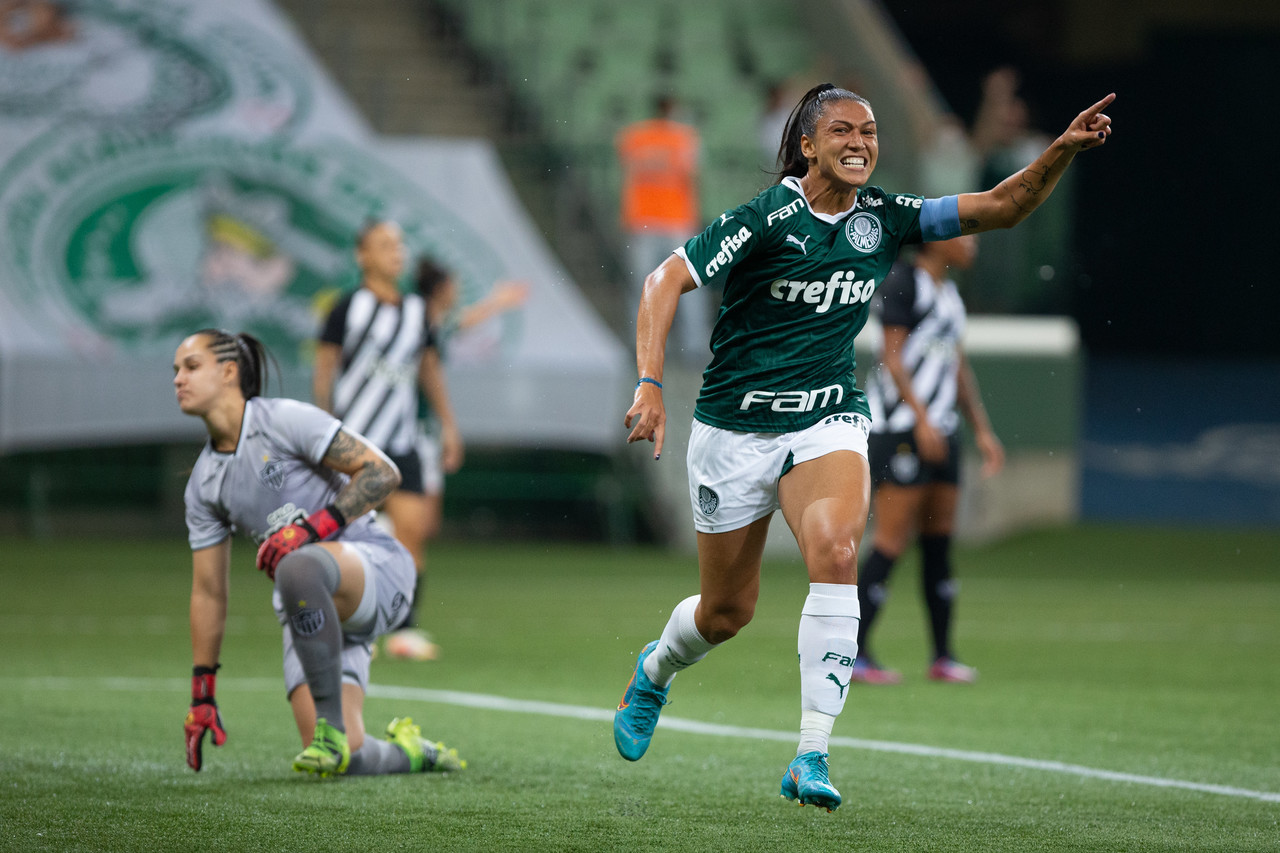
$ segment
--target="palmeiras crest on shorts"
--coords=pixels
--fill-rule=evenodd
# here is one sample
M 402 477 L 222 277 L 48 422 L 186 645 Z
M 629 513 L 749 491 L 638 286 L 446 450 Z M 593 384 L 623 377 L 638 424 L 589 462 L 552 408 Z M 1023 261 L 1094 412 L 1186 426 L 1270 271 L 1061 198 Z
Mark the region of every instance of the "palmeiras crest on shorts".
M 325 613 L 319 609 L 303 609 L 291 617 L 293 629 L 299 636 L 313 636 L 325 625 Z
M 698 489 L 698 496 L 699 506 L 703 514 L 707 516 L 714 514 L 719 504 L 719 496 L 715 491 L 704 485 L 700 485 Z
M 285 462 L 278 460 L 269 462 L 260 469 L 258 473 L 259 478 L 262 483 L 272 489 L 278 491 L 283 487 L 285 478 Z
M 845 229 L 846 236 L 852 246 L 861 252 L 868 253 L 875 251 L 880 245 L 882 236 L 882 227 L 880 221 L 872 214 L 865 212 L 856 212 L 849 220 Z

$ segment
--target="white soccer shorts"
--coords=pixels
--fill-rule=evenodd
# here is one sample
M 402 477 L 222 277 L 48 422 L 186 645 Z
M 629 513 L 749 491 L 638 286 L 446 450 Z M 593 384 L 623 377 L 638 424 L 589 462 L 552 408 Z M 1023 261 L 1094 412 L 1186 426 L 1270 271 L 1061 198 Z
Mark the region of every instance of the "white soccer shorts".
M 688 481 L 695 528 L 703 533 L 720 533 L 738 529 L 779 509 L 778 481 L 791 467 L 836 451 L 849 450 L 866 457 L 870 420 L 856 412 L 828 416 L 816 424 L 803 430 L 783 434 L 734 432 L 694 421 L 687 454 Z

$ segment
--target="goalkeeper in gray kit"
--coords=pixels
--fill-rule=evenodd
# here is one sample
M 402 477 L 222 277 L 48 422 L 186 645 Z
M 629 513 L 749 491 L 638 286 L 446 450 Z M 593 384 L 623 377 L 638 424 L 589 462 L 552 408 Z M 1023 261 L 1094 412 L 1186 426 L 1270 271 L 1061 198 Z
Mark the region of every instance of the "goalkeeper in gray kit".
M 194 562 L 190 611 L 193 664 L 192 698 L 185 722 L 187 764 L 199 771 L 206 732 L 217 747 L 228 740 L 214 694 L 227 613 L 232 532 L 240 531 L 258 544 L 256 565 L 274 585 L 273 606 L 282 625 L 285 689 L 304 748 L 292 761 L 294 770 L 324 776 L 461 770 L 465 765 L 455 750 L 427 738 L 409 717 L 392 719 L 381 739 L 365 734 L 362 709 L 369 675 L 370 643 L 402 620 L 412 601 L 415 573 L 412 557 L 393 537 L 374 524 L 372 511 L 400 481 L 398 469 L 384 454 L 323 410 L 303 402 L 260 397 L 267 376 L 265 347 L 251 335 L 207 328 L 184 339 L 175 352 L 173 381 L 179 409 L 204 421 L 209 438 L 192 471 L 185 492 L 186 520 Z

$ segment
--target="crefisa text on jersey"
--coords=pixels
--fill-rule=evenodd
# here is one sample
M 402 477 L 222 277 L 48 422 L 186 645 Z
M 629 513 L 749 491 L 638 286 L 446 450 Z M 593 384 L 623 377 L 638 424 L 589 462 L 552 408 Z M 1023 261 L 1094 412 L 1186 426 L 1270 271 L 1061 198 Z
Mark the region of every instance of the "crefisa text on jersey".
M 815 313 L 823 314 L 836 302 L 836 295 L 839 291 L 839 304 L 846 305 L 868 302 L 875 291 L 876 283 L 874 279 L 865 280 L 855 280 L 856 271 L 836 271 L 827 281 L 793 281 L 781 279 L 773 281 L 769 291 L 773 298 L 788 302 L 796 302 L 800 300 L 806 303 L 816 305 Z
M 752 237 L 752 232 L 744 225 L 735 234 L 731 234 L 723 238 L 720 244 L 720 250 L 705 268 L 705 273 L 708 278 L 712 277 L 722 267 L 731 262 L 736 251 L 740 249 L 748 239 Z

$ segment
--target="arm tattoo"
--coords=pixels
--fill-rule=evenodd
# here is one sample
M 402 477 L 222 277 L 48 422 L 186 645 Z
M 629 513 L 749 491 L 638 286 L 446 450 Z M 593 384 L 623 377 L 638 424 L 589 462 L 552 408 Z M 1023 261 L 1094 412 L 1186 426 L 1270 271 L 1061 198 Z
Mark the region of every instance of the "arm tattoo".
M 1021 173 L 1019 184 L 1025 191 L 1034 196 L 1039 195 L 1044 189 L 1048 182 L 1048 177 L 1047 170 L 1043 171 L 1039 171 L 1029 168 Z
M 364 449 L 363 445 L 344 429 L 339 429 L 331 443 L 325 456 L 324 463 L 339 468 L 349 465 L 358 459 Z
M 1037 207 L 1042 200 L 1040 196 L 1048 184 L 1048 177 L 1047 173 L 1028 168 L 1021 172 L 1015 186 L 1008 191 L 1009 199 L 1019 211 L 1025 215 L 1029 213 Z
M 325 463 L 336 468 L 345 468 L 358 462 L 361 466 L 352 474 L 349 483 L 341 489 L 333 502 L 347 519 L 354 519 L 381 504 L 394 489 L 398 481 L 395 471 L 380 455 L 374 454 L 372 459 L 365 456 L 370 452 L 367 447 L 344 430 L 339 430 L 326 454 Z

